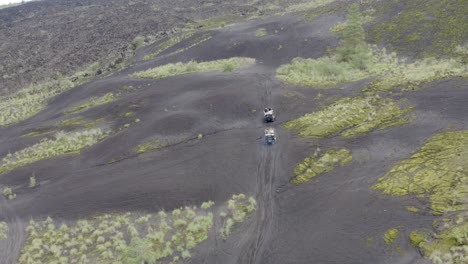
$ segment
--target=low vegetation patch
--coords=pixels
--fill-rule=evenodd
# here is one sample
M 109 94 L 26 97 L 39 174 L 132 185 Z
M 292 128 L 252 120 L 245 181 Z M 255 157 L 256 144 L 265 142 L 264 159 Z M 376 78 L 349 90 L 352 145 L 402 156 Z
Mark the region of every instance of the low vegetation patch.
M 242 66 L 250 65 L 255 63 L 255 59 L 250 58 L 238 57 L 232 58 L 212 61 L 202 62 L 191 61 L 187 63 L 183 63 L 181 62 L 168 64 L 144 71 L 133 74 L 132 77 L 143 78 L 152 78 L 156 79 L 168 77 L 177 75 L 194 73 L 201 72 L 220 71 L 229 72 L 234 70 Z
M 403 60 L 392 68 L 391 72 L 388 72 L 375 80 L 363 90 L 369 91 L 370 90 L 387 91 L 396 88 L 401 88 L 406 91 L 411 90 L 416 90 L 419 85 L 437 80 L 458 77 L 464 77 L 468 76 L 468 64 L 464 64 L 456 59 L 432 59 L 424 59 L 418 60 L 412 63 L 404 63 Z
M 287 13 L 302 12 L 317 8 L 331 3 L 335 1 L 336 0 L 315 0 L 311 1 L 307 1 L 303 3 L 299 3 L 289 4 L 288 5 L 285 10 L 286 12 Z
M 416 213 L 420 212 L 420 209 L 416 207 L 412 206 L 409 206 L 405 208 L 410 212 Z
M 254 197 L 247 198 L 244 194 L 234 194 L 228 202 L 228 206 L 227 211 L 223 211 L 219 214 L 223 219 L 223 224 L 220 230 L 221 235 L 224 240 L 230 235 L 235 224 L 236 223 L 241 223 L 245 221 L 256 209 L 256 201 Z
M 67 114 L 75 113 L 81 111 L 89 109 L 97 106 L 102 105 L 115 100 L 119 97 L 119 94 L 109 93 L 108 93 L 104 95 L 99 97 L 93 97 L 87 100 L 88 101 L 78 105 L 77 105 L 66 111 L 64 112 Z
M 427 234 L 417 231 L 413 231 L 409 233 L 409 238 L 411 245 L 415 246 L 419 246 L 419 245 L 427 240 L 428 236 Z
M 394 228 L 387 230 L 387 231 L 384 235 L 383 240 L 384 238 L 385 243 L 390 244 L 392 244 L 397 237 L 399 233 L 399 230 L 395 228 Z
M 304 183 L 308 181 L 312 178 L 323 173 L 329 172 L 338 166 L 342 166 L 348 163 L 352 160 L 352 157 L 349 150 L 345 149 L 329 149 L 324 153 L 320 153 L 320 149 L 317 149 L 313 155 L 307 158 L 302 162 L 298 164 L 294 170 L 296 176 L 291 183 L 298 184 Z
M 156 263 L 164 259 L 163 263 L 177 263 L 179 259 L 186 259 L 192 256 L 190 252 L 194 247 L 208 238 L 208 234 L 213 224 L 213 215 L 209 209 L 214 203 L 208 202 L 202 204 L 202 208 L 188 207 L 177 209 L 167 213 L 163 211 L 156 214 L 139 215 L 130 213 L 122 214 L 107 214 L 87 220 L 80 220 L 69 224 L 63 223 L 57 226 L 51 218 L 37 222 L 32 220 L 26 230 L 27 238 L 18 263 L 98 263 L 127 264 Z
M 5 239 L 9 238 L 8 237 L 8 233 L 9 229 L 7 223 L 2 221 L 1 223 L 0 221 L 0 240 Z
M 165 146 L 165 144 L 162 140 L 158 139 L 154 139 L 138 145 L 135 149 L 135 152 L 139 154 L 139 153 L 143 153 L 148 151 L 155 150 L 157 149 Z
M 47 102 L 52 98 L 57 95 L 89 80 L 96 75 L 95 71 L 99 68 L 98 64 L 93 64 L 83 71 L 74 74 L 68 77 L 64 77 L 59 75 L 53 80 L 47 81 L 22 89 L 10 96 L 0 97 L 0 127 L 7 126 L 17 123 L 33 116 L 43 110 L 47 106 Z
M 306 137 L 325 137 L 339 133 L 342 137 L 354 137 L 371 131 L 377 128 L 382 129 L 391 126 L 400 125 L 409 122 L 408 114 L 412 109 L 411 107 L 403 108 L 394 100 L 389 98 L 383 98 L 376 95 L 374 96 L 344 98 L 326 107 L 320 111 L 312 113 L 286 123 L 285 128 L 299 130 L 299 135 Z
M 9 199 L 7 200 L 11 200 L 15 198 L 16 198 L 16 194 L 13 192 L 12 188 L 9 187 L 5 187 L 3 190 L 3 195 L 7 198 Z
M 19 167 L 36 162 L 40 160 L 46 159 L 69 153 L 77 153 L 82 149 L 96 143 L 101 139 L 108 135 L 108 132 L 103 131 L 100 129 L 91 129 L 75 132 L 59 132 L 51 139 L 43 138 L 41 142 L 24 149 L 18 151 L 12 154 L 10 153 L 2 159 L 0 167 L 0 173 L 5 173 Z
M 182 41 L 186 39 L 191 37 L 196 32 L 190 31 L 189 32 L 185 32 L 175 35 L 167 40 L 162 42 L 156 46 L 156 47 L 152 53 L 144 56 L 142 60 L 150 60 L 154 58 L 164 51 Z
M 462 264 L 467 263 L 468 259 L 468 213 L 465 212 L 448 219 L 435 233 L 431 234 L 427 232 L 420 232 L 414 231 L 410 233 L 410 241 L 412 245 L 419 247 L 426 257 L 430 259 L 436 264 L 447 264 L 445 263 Z
M 466 17 L 466 0 L 417 0 L 409 1 L 395 0 L 393 1 L 375 1 L 376 14 L 379 16 L 390 14 L 395 14 L 385 21 L 376 24 L 371 27 L 369 31 L 369 39 L 376 44 L 384 44 L 403 54 L 417 54 L 421 56 L 442 56 L 449 55 L 453 52 L 455 47 L 462 44 L 468 38 L 468 34 L 466 28 L 468 21 Z
M 399 59 L 395 53 L 388 54 L 385 49 L 380 50 L 365 43 L 365 33 L 361 25 L 366 21 L 366 16 L 362 16 L 357 5 L 351 5 L 348 16 L 348 20 L 332 30 L 343 36 L 333 55 L 316 59 L 296 58 L 292 60 L 290 64 L 282 65 L 277 70 L 277 77 L 285 82 L 296 85 L 309 86 L 319 88 L 324 86 L 360 80 L 370 77 L 376 77 L 375 81 L 365 89 L 370 90 L 389 90 L 400 87 L 406 90 L 413 90 L 418 85 L 423 83 L 441 79 L 459 76 L 467 76 L 468 65 L 459 59 L 422 59 L 408 64 L 405 59 Z
M 267 35 L 267 33 L 266 29 L 262 28 L 260 28 L 256 30 L 256 37 L 263 37 Z
M 465 157 L 468 152 L 468 130 L 446 132 L 435 136 L 429 139 L 421 149 L 409 158 L 398 163 L 383 176 L 378 181 L 373 188 L 381 191 L 386 194 L 399 196 L 413 194 L 423 197 L 428 196 L 430 203 L 430 207 L 434 215 L 440 215 L 449 212 L 468 210 L 468 202 L 467 198 L 468 188 L 468 159 Z
M 201 44 L 206 41 L 207 41 L 212 38 L 211 34 L 207 33 L 206 33 L 190 42 L 188 46 L 181 48 L 177 50 L 166 55 L 164 56 L 171 56 L 185 51 Z

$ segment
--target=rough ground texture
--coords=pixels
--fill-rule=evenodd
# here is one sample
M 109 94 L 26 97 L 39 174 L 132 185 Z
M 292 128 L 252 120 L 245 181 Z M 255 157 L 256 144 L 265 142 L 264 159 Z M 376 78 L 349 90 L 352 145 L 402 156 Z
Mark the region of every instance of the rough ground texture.
M 317 58 L 325 55 L 329 46 L 335 46 L 338 40 L 328 29 L 344 19 L 342 15 L 328 12 L 309 21 L 293 16 L 278 16 L 208 31 L 213 36 L 210 40 L 173 56 L 163 56 L 188 44 L 190 39 L 178 44 L 149 61 L 134 60 L 131 66 L 110 76 L 77 87 L 54 98 L 43 112 L 14 126 L 0 129 L 0 157 L 39 142 L 41 137 L 19 137 L 38 128 L 71 117 L 63 114 L 69 107 L 90 97 L 118 91 L 122 86 L 132 86 L 136 90 L 124 94 L 117 100 L 77 114 L 91 120 L 104 117 L 107 121 L 101 125 L 117 132 L 79 154 L 45 160 L 16 169 L 0 176 L 1 186 L 13 186 L 18 197 L 10 202 L 0 197 L 0 221 L 6 221 L 10 228 L 9 239 L 0 241 L 0 258 L 3 263 L 16 263 L 24 240 L 24 228 L 30 218 L 43 219 L 48 216 L 63 220 L 85 218 L 99 213 L 119 211 L 150 212 L 196 204 L 209 200 L 222 204 L 235 193 L 254 195 L 258 201 L 255 216 L 235 229 L 225 242 L 218 237 L 208 240 L 197 247 L 189 263 L 426 263 L 406 239 L 411 230 L 429 226 L 434 217 L 428 213 L 414 214 L 405 209 L 406 204 L 421 205 L 421 200 L 411 197 L 388 197 L 371 190 L 371 186 L 395 163 L 408 157 L 430 137 L 446 129 L 468 129 L 466 79 L 457 78 L 428 84 L 420 91 L 404 94 L 416 109 L 415 120 L 409 125 L 374 132 L 352 139 L 332 138 L 317 140 L 299 138 L 294 132 L 283 130 L 280 124 L 319 109 L 327 101 L 358 93 L 363 82 L 350 84 L 346 89 L 313 90 L 285 85 L 275 78 L 276 68 L 297 56 Z M 76 67 L 69 63 L 93 61 L 103 49 L 118 48 L 112 32 L 119 31 L 120 39 L 130 40 L 137 34 L 127 21 L 115 19 L 109 26 L 106 10 L 111 1 L 92 1 L 80 7 L 82 1 L 45 1 L 12 8 L 7 14 L 0 9 L 0 36 L 13 41 L 1 43 L 0 60 L 10 62 L 2 65 L 2 71 L 11 74 L 22 68 L 41 66 L 34 72 L 23 71 L 21 76 L 30 81 L 37 74 L 54 69 L 72 70 Z M 158 80 L 129 78 L 131 74 L 170 62 L 223 59 L 230 57 L 251 57 L 257 60 L 256 65 L 230 73 L 206 73 L 176 76 Z M 325 149 L 336 147 L 349 149 L 354 157 L 352 162 L 298 186 L 289 183 L 294 176 L 294 167 L 318 147 Z M 20 37 L 16 30 L 34 25 L 47 25 L 46 7 L 67 21 L 42 29 L 49 45 L 62 43 L 48 32 L 61 32 L 58 36 L 71 38 L 53 60 L 53 50 L 24 41 L 26 48 L 13 49 Z M 141 32 L 154 34 L 165 27 L 145 16 L 149 9 L 141 3 L 132 6 L 115 1 L 125 16 L 114 12 L 115 17 L 133 16 L 148 19 L 147 28 L 141 28 Z M 272 106 L 276 112 L 277 145 L 263 146 L 261 139 L 264 127 L 261 112 L 264 106 Z M 182 142 L 138 155 L 133 152 L 136 146 L 154 138 L 178 138 Z M 80 8 L 89 10 L 92 17 L 103 21 L 92 30 L 109 37 L 92 40 L 95 36 L 86 29 L 72 26 L 73 21 L 88 21 L 78 15 Z M 399 226 L 401 233 L 394 245 L 387 245 L 382 238 L 386 230 Z M 33 47 L 38 49 L 34 59 L 22 59 L 20 49 L 28 50 Z M 37 188 L 28 188 L 28 179 L 34 173 L 39 184 Z M 163 22 L 177 17 L 162 9 Z M 92 49 L 84 47 L 95 41 L 109 42 Z M 142 58 L 154 45 L 141 49 L 135 58 Z M 265 28 L 268 34 L 260 39 L 255 33 L 258 28 Z M 78 50 L 83 49 L 89 51 L 74 57 L 72 41 Z M 20 79 L 2 80 L 5 85 L 16 85 Z M 128 111 L 135 112 L 132 117 L 124 117 Z M 132 123 L 128 128 L 120 130 L 126 123 Z M 67 5 L 76 6 L 72 13 Z M 133 124 L 135 117 L 142 121 Z M 40 27 L 33 34 L 42 32 Z M 196 139 L 201 132 L 203 139 Z
M 138 36 L 159 38 L 172 34 L 188 23 L 198 26 L 197 21 L 224 16 L 229 16 L 234 20 L 249 16 L 263 14 L 254 5 L 253 1 L 242 0 L 230 1 L 212 1 L 213 5 L 202 5 L 210 1 L 183 1 L 161 0 L 151 1 L 143 0 L 131 1 L 119 0 L 115 1 L 101 0 L 92 1 L 86 0 L 43 0 L 0 10 L 0 62 L 0 95 L 27 85 L 52 77 L 58 72 L 67 75 L 99 61 L 104 67 L 128 58 L 130 46 L 133 39 Z

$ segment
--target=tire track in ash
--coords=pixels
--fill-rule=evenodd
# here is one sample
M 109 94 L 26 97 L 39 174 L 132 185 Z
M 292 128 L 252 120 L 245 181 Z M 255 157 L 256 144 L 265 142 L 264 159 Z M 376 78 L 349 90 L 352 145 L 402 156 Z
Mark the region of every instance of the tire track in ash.
M 8 234 L 8 238 L 0 242 L 0 255 L 1 263 L 10 264 L 17 263 L 19 256 L 23 243 L 25 224 L 18 217 L 15 212 L 7 203 L 7 199 L 3 195 L 0 199 L 0 215 L 7 224 L 9 229 Z
M 277 154 L 279 150 L 278 145 L 268 146 L 264 146 L 262 141 L 260 148 L 260 160 L 257 171 L 257 201 L 256 220 L 253 231 L 250 236 L 249 239 L 241 252 L 238 262 L 244 264 L 248 263 L 250 264 L 255 263 L 263 244 L 266 234 L 268 234 L 270 228 L 273 215 L 273 180 L 276 170 L 276 161 L 278 156 Z M 257 86 L 257 90 L 259 98 L 262 104 L 262 109 L 267 106 L 272 107 L 272 100 L 271 91 L 272 83 L 270 75 L 263 74 L 259 74 L 259 83 Z

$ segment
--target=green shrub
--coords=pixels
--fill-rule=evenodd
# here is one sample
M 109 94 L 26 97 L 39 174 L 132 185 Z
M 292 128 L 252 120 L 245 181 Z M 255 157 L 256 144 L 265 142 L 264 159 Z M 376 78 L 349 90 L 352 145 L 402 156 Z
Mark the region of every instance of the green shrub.
M 133 263 L 140 264 L 144 262 L 154 263 L 170 257 L 175 261 L 179 260 L 180 256 L 184 259 L 191 258 L 190 250 L 200 243 L 206 240 L 213 225 L 213 214 L 191 207 L 175 209 L 171 214 L 173 218 L 167 218 L 167 213 L 161 211 L 154 217 L 149 214 L 141 216 L 132 213 L 120 214 L 107 214 L 94 217 L 88 220 L 79 220 L 69 226 L 63 224 L 58 228 L 50 217 L 43 221 L 36 222 L 32 220 L 26 230 L 27 238 L 19 260 L 19 264 L 28 263 L 71 263 L 78 259 L 85 260 L 90 263 L 112 264 L 116 263 L 127 264 Z
M 92 108 L 97 106 L 102 105 L 115 100 L 118 98 L 119 94 L 108 93 L 100 97 L 93 97 L 87 100 L 88 101 L 73 107 L 69 110 L 65 111 L 65 114 L 69 114 L 74 113 Z
M 146 45 L 145 42 L 145 38 L 142 36 L 138 36 L 136 37 L 132 40 L 131 44 L 134 50 L 138 49 Z
M 12 188 L 6 187 L 5 187 L 3 191 L 3 195 L 9 199 L 10 200 L 14 199 L 15 197 L 16 199 L 16 194 L 14 193 L 13 192 Z
M 413 206 L 410 206 L 406 207 L 407 210 L 411 212 L 416 213 L 420 211 L 420 209 Z
M 344 98 L 332 104 L 327 106 L 322 110 L 304 116 L 286 123 L 285 126 L 288 129 L 294 129 L 299 130 L 299 135 L 305 137 L 325 137 L 333 135 L 337 133 L 344 137 L 354 137 L 371 131 L 377 128 L 382 129 L 391 126 L 400 125 L 409 122 L 406 114 L 412 110 L 410 107 L 403 109 L 392 99 L 375 96 L 365 96 L 367 97 Z
M 69 153 L 77 153 L 82 149 L 96 143 L 101 139 L 108 135 L 108 132 L 104 132 L 100 129 L 90 129 L 77 132 L 59 132 L 56 134 L 54 139 L 43 139 L 41 142 L 24 149 L 18 151 L 12 154 L 9 154 L 2 159 L 0 169 L 0 173 L 5 173 L 19 167 L 36 162 L 40 160 L 50 158 Z
M 386 194 L 399 196 L 413 194 L 421 196 L 428 196 L 431 204 L 430 207 L 434 215 L 439 215 L 450 212 L 468 210 L 468 205 L 466 199 L 468 176 L 468 159 L 466 159 L 464 153 L 468 152 L 468 130 L 457 131 L 441 133 L 429 139 L 420 150 L 410 156 L 411 157 L 398 163 L 392 168 L 382 177 L 378 181 L 373 188 L 381 191 Z
M 409 236 L 410 243 L 414 246 L 419 246 L 421 243 L 426 241 L 426 236 L 416 231 L 412 231 Z
M 266 29 L 262 28 L 260 28 L 256 30 L 256 37 L 263 37 L 267 35 L 267 33 Z
M 357 4 L 352 4 L 349 10 L 347 21 L 334 30 L 342 36 L 333 56 L 313 59 L 294 58 L 290 64 L 281 65 L 277 70 L 277 78 L 287 83 L 298 85 L 317 87 L 355 81 L 375 76 L 379 77 L 365 89 L 368 90 L 390 90 L 396 88 L 401 88 L 407 90 L 413 90 L 420 84 L 436 80 L 458 76 L 468 76 L 468 68 L 465 49 L 461 46 L 456 47 L 453 52 L 456 59 L 423 59 L 407 64 L 405 59 L 398 59 L 394 53 L 389 54 L 384 50 L 380 50 L 365 43 L 365 33 L 361 24 L 366 20 L 360 12 Z
M 92 64 L 83 71 L 79 72 L 65 78 L 61 77 L 24 88 L 20 90 L 16 93 L 10 96 L 0 97 L 0 127 L 7 126 L 17 123 L 33 116 L 45 109 L 49 100 L 55 96 L 87 81 L 94 77 L 96 73 L 96 67 L 99 67 L 99 64 Z
M 301 163 L 296 166 L 294 171 L 296 176 L 291 183 L 298 184 L 304 183 L 308 181 L 312 178 L 318 175 L 332 170 L 338 166 L 342 166 L 348 163 L 352 160 L 352 157 L 349 150 L 345 149 L 329 149 L 322 155 L 316 152 L 313 156 L 307 158 Z
M 149 151 L 158 149 L 165 146 L 165 144 L 159 139 L 154 139 L 138 145 L 135 149 L 135 152 L 139 154 L 139 153 L 143 153 Z
M 221 235 L 224 240 L 229 236 L 235 223 L 241 223 L 245 221 L 256 209 L 256 200 L 252 197 L 246 198 L 244 194 L 234 194 L 228 202 L 228 212 L 221 212 L 220 216 L 224 218 L 223 225 L 219 231 Z
M 29 180 L 29 188 L 34 188 L 37 184 L 36 178 L 34 175 L 30 177 Z
M 8 230 L 9 230 L 8 226 L 6 222 L 0 222 L 0 240 L 5 239 L 9 238 L 8 237 Z
M 165 41 L 160 43 L 155 49 L 152 53 L 144 56 L 143 60 L 148 60 L 152 59 L 158 55 L 162 52 L 166 50 L 180 42 L 191 37 L 196 32 L 188 31 L 190 32 L 185 32 L 178 34 L 177 34 Z
M 303 3 L 296 3 L 288 4 L 288 5 L 285 10 L 287 13 L 296 12 L 302 12 L 311 10 L 319 7 L 324 6 L 330 3 L 334 2 L 334 0 L 317 0 L 313 1 L 307 1 Z
M 399 230 L 395 228 L 391 228 L 393 229 L 388 229 L 383 238 L 385 242 L 385 243 L 390 244 L 394 242 L 394 241 L 397 237 L 399 233 Z
M 191 61 L 187 63 L 183 63 L 179 62 L 178 63 L 168 64 L 144 71 L 135 73 L 131 76 L 138 78 L 152 78 L 156 79 L 168 77 L 183 74 L 187 74 L 199 72 L 207 72 L 224 70 L 224 66 L 230 64 L 237 68 L 255 63 L 255 59 L 247 58 L 238 58 L 234 58 L 219 60 L 203 62 L 199 62 Z

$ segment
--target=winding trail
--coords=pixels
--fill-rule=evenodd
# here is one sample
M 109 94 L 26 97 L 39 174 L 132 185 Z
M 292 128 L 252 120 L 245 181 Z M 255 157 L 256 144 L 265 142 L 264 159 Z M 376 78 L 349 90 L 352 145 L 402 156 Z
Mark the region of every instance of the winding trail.
M 261 147 L 259 145 L 260 158 L 257 173 L 257 185 L 256 196 L 257 200 L 256 221 L 249 239 L 242 250 L 237 263 L 248 264 L 257 263 L 257 258 L 260 254 L 266 236 L 269 232 L 273 216 L 273 197 L 274 191 L 273 181 L 277 168 L 276 164 L 279 156 L 277 151 L 280 151 L 280 144 L 276 144 L 272 146 L 265 146 L 262 141 Z M 274 108 L 273 104 L 271 87 L 273 86 L 271 76 L 266 74 L 259 74 L 259 82 L 257 85 L 257 93 L 262 106 L 269 106 Z M 264 124 L 264 128 L 269 125 Z

